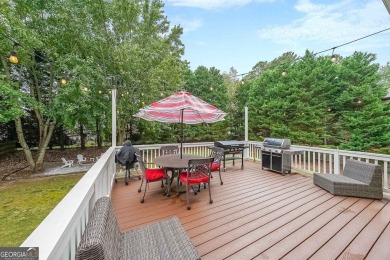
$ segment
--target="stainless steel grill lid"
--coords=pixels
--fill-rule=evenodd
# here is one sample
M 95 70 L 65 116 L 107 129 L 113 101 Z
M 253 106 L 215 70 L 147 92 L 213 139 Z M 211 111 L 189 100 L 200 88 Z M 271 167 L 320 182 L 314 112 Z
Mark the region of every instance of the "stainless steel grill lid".
M 285 139 L 269 138 L 265 138 L 263 142 L 263 147 L 269 147 L 283 149 L 290 149 L 291 144 L 291 140 L 289 139 Z

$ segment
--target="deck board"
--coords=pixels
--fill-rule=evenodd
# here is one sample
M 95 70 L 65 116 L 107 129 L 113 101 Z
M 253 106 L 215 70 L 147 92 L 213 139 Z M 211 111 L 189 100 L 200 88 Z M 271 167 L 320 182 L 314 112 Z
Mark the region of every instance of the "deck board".
M 261 170 L 261 164 L 246 161 L 244 170 L 228 163 L 226 172 L 221 172 L 224 184 L 220 186 L 218 173 L 214 173 L 211 186 L 213 204 L 208 203 L 208 190 L 202 187 L 201 192 L 196 195 L 190 194 L 191 210 L 186 210 L 186 197 L 184 192 L 177 198 L 173 192 L 171 197 L 164 197 L 160 182 L 149 184 L 144 203 L 140 203 L 143 193 L 137 193 L 141 182 L 132 177 L 127 187 L 121 179 L 116 183 L 111 194 L 114 208 L 121 230 L 125 231 L 172 216 L 178 216 L 202 259 L 280 259 L 304 259 L 312 257 L 314 259 L 350 259 L 366 255 L 368 259 L 385 259 L 389 254 L 390 216 L 390 205 L 387 200 L 377 200 L 338 196 L 334 196 L 313 184 L 312 178 L 296 174 L 284 176 L 274 172 Z

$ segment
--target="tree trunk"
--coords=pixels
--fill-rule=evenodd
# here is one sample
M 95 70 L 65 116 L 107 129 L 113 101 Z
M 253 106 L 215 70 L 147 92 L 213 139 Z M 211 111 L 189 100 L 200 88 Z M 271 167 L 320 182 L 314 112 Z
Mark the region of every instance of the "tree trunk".
M 133 128 L 131 122 L 129 125 L 129 130 L 128 128 L 129 134 L 129 138 L 130 140 L 133 135 L 133 130 L 132 132 Z
M 126 124 L 127 120 L 125 119 L 121 119 L 117 124 L 117 145 L 122 145 L 125 140 L 126 134 Z
M 102 140 L 101 133 L 99 127 L 99 120 L 100 119 L 96 118 L 96 131 L 97 135 L 96 142 L 98 147 L 101 148 L 102 146 Z
M 55 127 L 55 123 L 53 122 L 51 122 L 44 136 L 44 138 L 42 141 L 41 139 L 42 145 L 40 145 L 40 149 L 38 151 L 38 157 L 37 157 L 35 170 L 41 170 L 43 166 L 44 162 L 44 158 L 47 146 L 48 146 L 49 141 L 50 141 Z
M 85 145 L 85 137 L 83 124 L 80 124 L 79 131 L 80 129 L 79 135 L 80 133 L 80 141 L 81 143 L 80 142 L 81 149 L 85 149 L 86 148 Z
M 124 141 L 125 137 L 125 131 L 122 127 L 122 129 L 118 129 L 117 145 L 122 145 Z
M 29 170 L 34 171 L 35 167 L 35 162 L 32 155 L 31 151 L 28 146 L 24 136 L 21 119 L 22 118 L 18 117 L 15 120 L 15 124 L 17 136 L 20 144 L 22 148 L 24 153 L 25 153 L 26 159 L 28 163 Z
M 59 143 L 61 150 L 64 150 L 65 148 L 65 143 L 64 145 L 65 140 L 63 139 L 65 139 L 64 128 L 63 130 L 63 125 L 60 125 L 59 128 Z

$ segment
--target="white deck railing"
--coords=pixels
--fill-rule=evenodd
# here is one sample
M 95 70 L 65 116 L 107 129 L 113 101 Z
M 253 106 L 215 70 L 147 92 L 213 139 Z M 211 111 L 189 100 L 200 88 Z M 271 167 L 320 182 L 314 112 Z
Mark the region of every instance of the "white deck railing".
M 292 168 L 298 171 L 302 171 L 308 173 L 318 172 L 332 174 L 340 174 L 346 163 L 346 159 L 350 158 L 381 165 L 383 170 L 383 186 L 384 192 L 390 193 L 388 186 L 388 173 L 389 169 L 390 155 L 370 153 L 322 148 L 292 145 L 290 149 L 303 151 L 302 155 L 296 155 L 292 156 Z M 247 158 L 257 161 L 261 160 L 261 150 L 254 148 L 262 145 L 262 142 L 248 142 L 249 146 Z
M 53 210 L 23 243 L 21 246 L 26 247 L 39 247 L 40 259 L 74 259 L 76 249 L 86 225 L 90 214 L 94 206 L 97 199 L 103 196 L 110 196 L 116 168 L 114 161 L 115 152 L 117 148 L 111 147 L 104 154 L 90 169 L 75 186 Z M 384 192 L 390 192 L 388 188 L 388 164 L 390 161 L 390 155 L 377 154 L 329 149 L 301 146 L 292 146 L 292 149 L 303 151 L 303 155 L 293 156 L 292 160 L 294 169 L 311 173 L 314 172 L 323 172 L 331 174 L 339 174 L 347 158 L 353 158 L 382 165 L 384 170 L 383 178 L 384 180 Z M 202 143 L 187 143 L 183 145 L 183 153 L 202 155 L 207 156 L 211 151 L 207 148 L 213 145 L 212 141 Z M 155 145 L 141 145 L 137 146 L 142 152 L 143 158 L 149 162 L 153 162 L 153 158 L 160 155 L 160 147 L 166 145 L 157 144 Z M 248 141 L 249 149 L 246 149 L 244 155 L 246 159 L 260 161 L 261 159 L 261 154 L 260 150 L 254 147 L 261 146 L 263 142 L 258 142 Z
M 21 247 L 39 247 L 39 259 L 74 259 L 76 248 L 80 241 L 81 237 L 89 218 L 89 216 L 98 198 L 105 196 L 110 196 L 111 192 L 115 167 L 114 158 L 115 148 L 111 147 L 101 157 L 80 180 L 72 189 L 23 243 Z

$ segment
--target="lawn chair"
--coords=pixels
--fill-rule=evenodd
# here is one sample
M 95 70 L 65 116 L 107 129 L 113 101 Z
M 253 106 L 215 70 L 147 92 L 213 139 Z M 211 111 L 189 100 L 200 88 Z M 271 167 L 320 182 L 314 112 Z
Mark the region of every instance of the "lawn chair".
M 68 167 L 72 167 L 73 165 L 73 160 L 66 160 L 65 158 L 61 158 L 61 159 L 64 164 L 61 168 Z
M 82 154 L 78 154 L 77 157 L 77 163 L 81 165 L 83 162 L 87 162 L 87 159 L 85 158 L 84 157 Z

